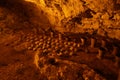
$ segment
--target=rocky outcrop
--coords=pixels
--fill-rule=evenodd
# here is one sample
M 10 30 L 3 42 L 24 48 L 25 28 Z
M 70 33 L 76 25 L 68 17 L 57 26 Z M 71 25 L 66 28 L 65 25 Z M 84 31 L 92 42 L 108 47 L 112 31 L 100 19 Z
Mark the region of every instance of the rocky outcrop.
M 25 40 L 24 43 L 28 43 L 26 47 L 29 50 L 35 51 L 34 62 L 36 66 L 39 70 L 41 74 L 45 74 L 47 76 L 48 80 L 53 79 L 57 80 L 60 79 L 67 79 L 71 80 L 75 79 L 86 80 L 84 79 L 101 80 L 111 80 L 115 79 L 116 80 L 117 78 L 118 71 L 116 71 L 119 67 L 119 52 L 120 44 L 119 46 L 120 41 L 118 40 L 107 38 L 97 35 L 84 34 L 80 34 L 66 33 L 62 34 L 58 32 L 51 31 L 49 30 L 44 34 L 40 34 L 38 35 L 33 33 L 29 33 L 24 40 Z
M 116 33 L 120 33 L 120 21 L 119 23 L 120 17 L 119 11 L 120 1 L 118 0 L 94 0 L 96 1 L 92 0 L 58 0 L 26 0 L 34 3 L 43 10 L 43 14 L 45 14 L 48 18 L 50 22 L 54 27 L 56 29 L 60 31 L 61 32 L 69 31 L 72 32 L 87 32 L 94 33 L 92 32 L 97 31 L 97 33 L 102 35 L 104 36 L 106 35 L 113 38 L 119 38 L 120 36 L 120 35 Z
M 4 21 L 0 24 L 3 26 L 3 22 L 8 23 L 9 23 L 8 26 L 19 26 L 20 29 L 22 27 L 20 26 L 31 27 L 38 27 L 42 28 L 47 29 L 52 25 L 53 29 L 55 29 L 61 32 L 82 32 L 80 33 L 88 32 L 92 34 L 95 33 L 99 34 L 103 36 L 108 36 L 112 38 L 116 38 L 119 39 L 120 35 L 117 33 L 120 33 L 120 11 L 119 6 L 120 8 L 120 1 L 118 0 L 98 0 L 94 1 L 84 0 L 45 0 L 17 0 L 19 1 L 12 0 L 14 1 L 7 0 L 3 0 L 5 1 L 0 1 L 0 5 L 4 11 L 5 12 L 1 12 L 0 16 L 2 16 L 0 21 Z M 9 17 L 9 21 L 8 19 Z M 4 10 L 5 9 L 7 10 Z M 5 17 L 6 16 L 8 17 Z M 7 22 L 8 21 L 10 22 Z

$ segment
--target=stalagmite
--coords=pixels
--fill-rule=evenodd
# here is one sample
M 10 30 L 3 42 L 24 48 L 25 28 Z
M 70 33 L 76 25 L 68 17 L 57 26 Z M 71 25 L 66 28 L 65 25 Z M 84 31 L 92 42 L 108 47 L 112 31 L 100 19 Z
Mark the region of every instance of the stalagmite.
M 102 42 L 101 47 L 105 47 L 106 46 L 106 42 L 107 41 L 103 40 L 102 40 L 101 44 Z
M 94 48 L 95 43 L 95 39 L 93 38 L 91 38 L 91 43 L 90 47 L 93 48 Z
M 98 50 L 97 58 L 100 59 L 102 59 L 104 53 L 102 52 L 104 52 L 104 48 L 100 47 Z
M 50 35 L 53 39 L 53 32 L 51 32 Z
M 85 43 L 85 41 L 82 37 L 81 39 L 81 45 L 83 46 Z

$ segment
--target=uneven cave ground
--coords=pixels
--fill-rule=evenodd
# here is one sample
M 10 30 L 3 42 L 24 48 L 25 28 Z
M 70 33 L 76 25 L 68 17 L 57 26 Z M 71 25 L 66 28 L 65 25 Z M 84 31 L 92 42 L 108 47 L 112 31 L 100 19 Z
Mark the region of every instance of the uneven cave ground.
M 1 17 L 0 17 L 2 25 L 6 24 L 4 28 L 4 26 L 0 27 L 0 80 L 51 80 L 67 80 L 65 79 L 72 80 L 84 80 L 88 78 L 91 80 L 98 79 L 102 80 L 106 79 L 107 80 L 117 80 L 119 72 L 119 61 L 117 66 L 116 63 L 116 59 L 115 61 L 116 55 L 120 60 L 119 56 L 120 50 L 119 51 L 120 46 L 120 42 L 119 40 L 101 36 L 96 34 L 97 35 L 92 35 L 88 33 L 80 33 L 76 34 L 72 33 L 60 33 L 57 31 L 51 30 L 43 31 L 41 31 L 45 29 L 41 29 L 37 28 L 42 26 L 30 24 L 33 21 L 29 22 L 30 20 L 31 14 L 24 14 L 24 7 L 21 9 L 22 13 L 18 12 L 12 12 L 15 14 L 12 14 L 14 16 L 20 16 L 16 19 L 20 19 L 14 23 L 16 23 L 17 24 L 10 23 L 13 17 L 10 16 L 11 12 L 10 10 L 13 10 L 12 11 L 17 8 L 13 8 L 14 4 L 12 8 L 9 7 L 14 3 L 9 4 L 11 5 L 1 5 L 1 7 L 6 9 L 8 10 L 4 13 L 8 13 L 6 15 Z M 48 47 L 43 48 L 43 44 L 47 45 L 48 43 L 47 44 L 49 38 L 53 40 L 53 42 L 51 40 L 50 43 L 55 43 L 54 44 L 56 45 L 61 44 L 62 48 L 66 46 L 65 50 L 61 51 L 62 53 L 60 56 L 55 54 L 60 53 L 61 48 L 56 50 L 49 48 L 51 49 L 48 53 Z M 100 47 L 101 50 L 105 51 L 105 55 L 100 59 L 97 58 L 98 53 L 98 49 L 95 48 Z M 79 47 L 77 47 L 77 52 L 76 49 L 76 44 L 81 44 L 81 38 L 85 39 L 85 44 Z M 96 40 L 94 48 L 90 48 L 91 42 L 91 38 L 95 39 Z M 69 55 L 69 47 L 73 46 L 74 43 L 75 45 L 74 50 L 70 52 L 74 53 L 73 55 Z M 112 54 L 114 46 L 117 46 L 118 50 L 117 55 L 116 54 L 114 55 Z M 40 51 L 37 56 L 40 57 L 36 62 L 37 63 L 33 62 L 36 60 L 35 56 L 37 52 L 35 52 L 40 50 L 38 49 L 41 49 L 41 53 Z M 106 45 L 105 48 L 101 48 L 102 40 L 105 40 Z M 61 43 L 58 41 L 59 37 L 58 34 L 59 34 L 63 35 L 61 39 L 63 43 Z M 57 75 L 59 68 L 61 68 L 60 72 L 64 75 Z M 49 35 L 52 31 L 54 36 Z M 28 23 L 22 24 L 22 23 L 26 21 L 26 23 L 28 19 Z M 70 41 L 72 45 L 68 46 L 68 44 Z M 44 42 L 39 42 L 42 38 Z M 44 65 L 48 67 L 44 70 Z M 60 46 L 54 46 L 53 44 L 53 48 L 58 47 Z M 16 5 L 19 9 L 22 7 Z M 55 60 L 58 60 L 58 63 L 55 62 Z M 23 16 L 28 15 L 27 18 Z M 58 42 L 54 42 L 54 40 L 57 40 Z M 62 68 L 66 67 L 66 69 L 65 70 Z M 6 17 L 10 19 L 6 20 Z M 42 44 L 40 45 L 36 44 L 38 43 Z M 47 49 L 47 52 L 43 52 L 44 50 L 46 51 Z M 45 62 L 41 64 L 40 63 L 40 62 Z M 53 77 L 54 73 L 56 75 Z M 10 17 L 6 16 L 7 15 L 9 15 Z M 40 60 L 43 59 L 43 61 Z M 31 9 L 26 9 L 29 10 Z
M 48 72 L 41 74 L 39 69 L 38 69 L 34 63 L 34 58 L 37 48 L 34 46 L 37 46 L 35 42 L 36 42 L 36 39 L 40 44 L 40 36 L 46 36 L 46 38 L 50 37 L 50 31 L 48 31 L 44 33 L 36 33 L 29 30 L 27 31 L 21 31 L 23 32 L 22 35 L 19 31 L 11 36 L 11 34 L 7 34 L 6 36 L 0 35 L 3 38 L 0 40 L 4 40 L 4 43 L 1 43 L 0 46 L 0 76 L 1 80 L 47 80 L 50 76 L 48 75 L 52 73 L 46 73 Z M 58 67 L 61 66 L 68 66 L 69 64 L 68 71 L 72 72 L 68 75 L 66 74 L 69 72 L 63 73 L 68 77 L 60 77 L 60 80 L 69 79 L 70 76 L 73 76 L 74 73 L 72 73 L 73 72 L 77 72 L 78 71 L 80 66 L 78 65 L 84 64 L 88 66 L 89 68 L 93 70 L 98 74 L 108 80 L 117 80 L 118 75 L 118 71 L 119 67 L 115 65 L 115 56 L 113 55 L 112 54 L 113 49 L 111 49 L 114 45 L 112 44 L 120 43 L 120 41 L 115 39 L 107 38 L 98 35 L 94 35 L 95 39 L 96 37 L 98 41 L 98 44 L 94 47 L 100 46 L 99 42 L 103 39 L 107 41 L 108 42 L 106 42 L 108 46 L 106 46 L 107 49 L 105 53 L 105 56 L 101 59 L 96 58 L 96 56 L 98 53 L 94 48 L 90 49 L 88 48 L 90 44 L 90 40 L 91 35 L 87 33 L 82 34 L 64 33 L 62 37 L 63 42 L 68 42 L 72 41 L 77 43 L 81 43 L 77 40 L 80 40 L 79 37 L 83 37 L 87 39 L 86 40 L 85 45 L 80 48 L 79 49 L 76 53 L 71 56 L 69 56 L 69 51 L 67 55 L 66 56 L 63 51 L 63 54 L 60 56 L 53 56 L 53 59 L 57 58 L 61 60 L 60 61 Z M 54 70 L 51 72 L 55 72 L 57 71 L 56 69 L 52 69 L 52 67 L 53 66 L 55 66 L 58 64 L 55 64 L 54 60 L 51 61 L 48 54 L 50 53 L 50 52 L 46 54 L 44 52 L 43 55 L 41 53 L 39 54 L 43 56 L 39 56 L 42 57 L 47 57 L 43 59 L 45 60 L 49 60 L 41 65 L 45 65 L 49 66 L 48 70 Z M 82 75 L 81 71 L 77 73 L 75 73 L 79 76 L 77 78 L 73 77 L 74 78 L 79 80 L 83 80 L 85 79 L 81 77 Z M 55 31 L 54 33 L 54 37 L 52 38 L 58 39 L 58 35 L 59 33 Z M 66 60 L 69 63 L 61 63 Z M 49 48 L 45 47 L 47 48 L 43 48 L 43 50 L 46 49 L 46 50 Z M 89 51 L 86 51 L 86 49 L 89 49 Z M 57 54 L 57 52 L 55 53 L 51 53 L 53 54 Z M 35 45 L 32 47 L 31 46 L 31 45 Z M 69 39 L 65 39 L 68 38 L 69 36 Z M 71 71 L 72 70 L 73 69 L 74 71 Z M 28 43 L 25 42 L 27 41 Z M 38 46 L 41 47 L 43 46 Z M 76 38 L 76 42 L 75 40 Z M 62 44 L 61 42 L 60 44 Z M 31 48 L 29 48 L 30 46 Z M 72 64 L 73 62 L 73 66 Z M 74 64 L 75 62 L 75 66 Z M 57 79 L 59 80 L 59 78 Z M 55 80 L 57 80 L 56 78 Z M 73 80 L 72 78 L 71 80 Z M 93 38 L 93 35 L 92 36 Z M 64 45 L 63 46 L 64 48 Z M 119 48 L 119 45 L 118 46 Z M 67 52 L 67 49 L 66 50 Z

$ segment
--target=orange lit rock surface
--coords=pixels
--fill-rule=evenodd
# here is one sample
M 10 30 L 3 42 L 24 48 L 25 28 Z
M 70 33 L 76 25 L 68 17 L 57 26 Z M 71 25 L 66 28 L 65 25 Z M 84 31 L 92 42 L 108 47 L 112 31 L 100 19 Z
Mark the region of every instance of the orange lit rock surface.
M 120 0 L 5 0 L 0 2 L 0 80 L 119 80 L 120 76 L 120 18 Z
M 94 32 L 92 31 L 97 30 L 98 32 L 98 34 L 100 34 L 99 31 L 107 32 L 107 35 L 110 37 L 115 38 L 119 38 L 120 36 L 116 33 L 120 33 L 120 21 L 119 23 L 120 17 L 119 11 L 120 11 L 119 5 L 120 6 L 119 0 L 86 0 L 74 0 L 76 1 L 70 0 L 25 0 L 27 1 L 35 3 L 38 7 L 42 9 L 44 13 L 48 18 L 51 24 L 58 30 L 62 32 L 70 31 L 71 32 Z M 107 28 L 112 28 L 110 27 L 114 28 L 112 30 Z M 101 34 L 104 35 L 104 33 Z

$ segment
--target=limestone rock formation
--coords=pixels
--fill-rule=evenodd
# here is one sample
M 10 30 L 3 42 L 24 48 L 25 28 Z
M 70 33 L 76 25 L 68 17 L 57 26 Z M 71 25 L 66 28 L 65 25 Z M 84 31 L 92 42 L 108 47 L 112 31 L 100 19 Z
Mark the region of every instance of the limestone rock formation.
M 120 0 L 0 0 L 0 80 L 115 80 L 120 79 L 120 49 L 119 51 L 120 45 L 120 31 Z
M 120 35 L 116 33 L 120 33 L 120 21 L 119 23 L 120 17 L 120 12 L 119 14 L 120 9 L 119 7 L 120 5 L 119 0 L 25 0 L 27 1 L 35 3 L 38 7 L 42 9 L 44 14 L 47 16 L 51 24 L 53 25 L 54 29 L 56 29 L 60 31 L 60 32 L 64 32 L 68 31 L 73 32 L 92 32 L 97 31 L 97 33 L 102 35 L 105 36 L 107 31 L 107 36 L 114 38 L 119 38 L 120 36 Z

